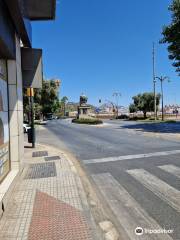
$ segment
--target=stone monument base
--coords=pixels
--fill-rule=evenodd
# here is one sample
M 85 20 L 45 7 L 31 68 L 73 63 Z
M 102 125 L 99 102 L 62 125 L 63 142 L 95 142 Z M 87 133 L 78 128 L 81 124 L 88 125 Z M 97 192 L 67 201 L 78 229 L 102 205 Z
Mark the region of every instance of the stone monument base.
M 90 113 L 90 111 L 91 107 L 87 105 L 82 106 L 84 105 L 82 105 L 78 107 L 78 119 L 86 119 L 91 118 Z

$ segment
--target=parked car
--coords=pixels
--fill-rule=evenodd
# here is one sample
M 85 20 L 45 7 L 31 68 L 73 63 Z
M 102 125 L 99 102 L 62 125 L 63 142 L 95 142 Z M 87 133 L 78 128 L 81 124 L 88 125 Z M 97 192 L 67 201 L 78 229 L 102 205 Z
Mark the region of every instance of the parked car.
M 46 117 L 46 120 L 53 120 L 53 114 L 51 113 L 47 113 L 45 117 Z
M 28 129 L 32 128 L 28 125 L 29 124 L 23 123 L 24 134 L 25 133 L 29 132 L 28 131 Z
M 43 120 L 42 120 L 38 123 L 41 125 L 46 125 L 47 123 L 47 121 Z

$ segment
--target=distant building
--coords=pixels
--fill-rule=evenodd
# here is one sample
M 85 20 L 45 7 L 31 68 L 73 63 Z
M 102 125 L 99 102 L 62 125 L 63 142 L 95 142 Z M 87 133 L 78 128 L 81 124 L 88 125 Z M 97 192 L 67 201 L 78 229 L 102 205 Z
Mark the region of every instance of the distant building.
M 71 112 L 67 112 L 67 116 L 71 118 L 76 118 L 78 114 L 78 111 L 69 111 Z
M 175 114 L 180 113 L 180 105 L 174 104 L 170 105 L 165 105 L 164 110 L 166 114 Z
M 110 114 L 114 114 L 114 111 L 116 111 L 116 106 L 112 104 L 108 103 L 106 103 L 104 104 L 99 107 L 100 111 L 99 113 Z M 125 114 L 128 115 L 129 113 L 129 108 L 127 107 L 122 106 L 118 106 L 118 111 L 119 115 Z

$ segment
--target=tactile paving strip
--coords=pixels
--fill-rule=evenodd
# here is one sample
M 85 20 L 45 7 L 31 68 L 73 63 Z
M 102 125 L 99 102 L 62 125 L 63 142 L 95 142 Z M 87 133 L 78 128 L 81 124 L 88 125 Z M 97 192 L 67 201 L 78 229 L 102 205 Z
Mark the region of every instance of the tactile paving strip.
M 32 157 L 39 157 L 48 156 L 48 152 L 46 151 L 36 151 L 38 152 L 33 152 L 32 155 Z
M 49 161 L 60 160 L 60 157 L 58 156 L 50 156 L 52 157 L 46 157 L 45 158 L 44 157 L 45 161 Z
M 70 205 L 59 200 L 43 192 L 37 191 L 35 199 L 32 218 L 29 230 L 28 239 L 31 240 L 92 240 L 90 233 L 90 227 L 89 227 L 85 217 L 82 212 L 78 210 Z
M 55 163 L 53 162 L 49 162 L 51 163 L 43 163 L 31 164 L 29 168 L 25 177 L 25 179 L 31 179 L 46 178 L 53 177 L 57 176 L 56 167 Z

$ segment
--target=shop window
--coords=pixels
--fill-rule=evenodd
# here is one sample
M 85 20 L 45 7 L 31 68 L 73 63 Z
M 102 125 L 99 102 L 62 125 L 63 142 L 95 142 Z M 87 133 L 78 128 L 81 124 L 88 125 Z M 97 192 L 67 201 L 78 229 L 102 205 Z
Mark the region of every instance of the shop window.
M 3 145 L 4 143 L 4 128 L 2 120 L 0 118 L 0 145 Z
M 10 170 L 9 148 L 9 130 L 8 111 L 8 87 L 6 73 L 6 62 L 2 60 L 0 60 L 0 184 Z
M 0 91 L 0 111 L 3 111 L 3 102 L 1 90 Z

